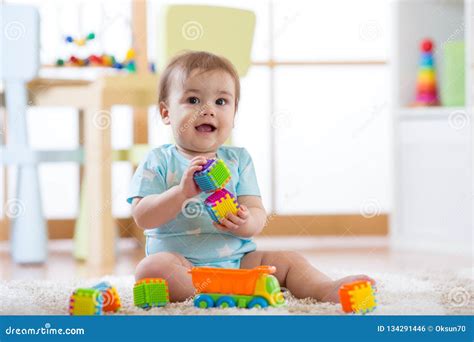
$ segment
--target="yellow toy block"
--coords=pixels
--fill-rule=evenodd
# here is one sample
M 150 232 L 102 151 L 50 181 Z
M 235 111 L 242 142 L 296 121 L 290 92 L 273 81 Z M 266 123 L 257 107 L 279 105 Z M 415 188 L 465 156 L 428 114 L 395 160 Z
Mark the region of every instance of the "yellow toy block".
M 73 292 L 70 298 L 69 311 L 70 315 L 102 315 L 102 306 L 103 300 L 102 295 L 100 291 L 95 289 L 81 288 Z

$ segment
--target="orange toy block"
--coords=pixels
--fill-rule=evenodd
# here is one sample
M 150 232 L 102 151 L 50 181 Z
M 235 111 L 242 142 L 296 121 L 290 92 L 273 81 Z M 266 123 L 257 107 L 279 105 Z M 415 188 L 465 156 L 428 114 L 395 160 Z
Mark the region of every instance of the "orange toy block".
M 339 290 L 340 303 L 341 303 L 343 311 L 347 313 L 360 313 L 364 314 L 372 311 L 376 308 L 377 304 L 375 297 L 375 293 L 374 289 L 369 281 L 357 281 L 342 285 Z

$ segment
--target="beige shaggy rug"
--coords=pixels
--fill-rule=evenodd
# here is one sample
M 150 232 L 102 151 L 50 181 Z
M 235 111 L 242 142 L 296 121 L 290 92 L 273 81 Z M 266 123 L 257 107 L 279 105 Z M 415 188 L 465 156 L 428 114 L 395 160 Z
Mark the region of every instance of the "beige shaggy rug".
M 174 303 L 162 308 L 154 308 L 147 311 L 134 307 L 132 292 L 134 280 L 132 276 L 120 277 L 111 276 L 95 280 L 79 280 L 67 282 L 45 281 L 0 281 L 0 315 L 68 315 L 68 298 L 75 288 L 91 286 L 101 280 L 109 280 L 117 289 L 122 300 L 123 308 L 116 314 L 131 315 L 198 315 L 202 314 L 223 315 L 336 315 L 343 314 L 339 305 L 324 303 L 319 303 L 311 299 L 297 300 L 286 291 L 287 305 L 281 308 L 253 309 L 209 309 L 205 310 L 194 308 L 190 299 L 182 303 Z M 463 272 L 447 274 L 443 272 L 438 274 L 432 272 L 411 274 L 375 273 L 371 275 L 378 281 L 377 290 L 378 307 L 372 314 L 387 315 L 473 315 L 474 289 L 472 278 L 472 270 L 468 269 Z M 331 273 L 335 277 L 351 274 L 350 270 L 340 270 Z

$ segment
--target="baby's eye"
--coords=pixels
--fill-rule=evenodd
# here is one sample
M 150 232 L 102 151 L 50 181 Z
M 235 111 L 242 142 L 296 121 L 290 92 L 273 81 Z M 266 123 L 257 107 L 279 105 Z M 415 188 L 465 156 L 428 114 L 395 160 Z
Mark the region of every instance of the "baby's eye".
M 216 100 L 216 104 L 219 105 L 224 105 L 228 102 L 224 99 L 222 98 L 220 98 Z
M 189 97 L 187 100 L 188 103 L 193 104 L 197 104 L 199 103 L 199 99 L 196 97 Z

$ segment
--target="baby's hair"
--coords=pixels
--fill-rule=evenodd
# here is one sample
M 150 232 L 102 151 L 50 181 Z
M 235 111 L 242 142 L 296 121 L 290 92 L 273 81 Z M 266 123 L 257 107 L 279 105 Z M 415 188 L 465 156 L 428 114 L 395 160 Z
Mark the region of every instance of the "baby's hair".
M 203 72 L 218 70 L 226 71 L 233 79 L 235 86 L 235 110 L 237 111 L 240 95 L 240 82 L 238 74 L 235 68 L 229 60 L 223 57 L 204 51 L 187 51 L 173 57 L 161 74 L 159 85 L 159 103 L 167 101 L 169 94 L 170 86 L 174 76 L 177 75 L 181 76 L 182 80 L 186 80 L 192 72 L 197 69 Z

